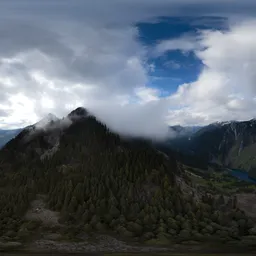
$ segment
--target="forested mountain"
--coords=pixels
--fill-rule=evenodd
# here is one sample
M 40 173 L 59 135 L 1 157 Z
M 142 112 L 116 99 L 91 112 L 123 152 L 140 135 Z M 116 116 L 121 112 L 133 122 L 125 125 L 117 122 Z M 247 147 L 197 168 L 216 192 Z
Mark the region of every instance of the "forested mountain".
M 43 127 L 31 126 L 23 130 L 19 135 L 4 146 L 0 153 L 0 236 L 8 236 L 14 239 L 24 241 L 35 232 L 28 228 L 27 223 L 23 217 L 32 201 L 38 193 L 45 195 L 47 204 L 49 208 L 60 213 L 59 223 L 72 228 L 72 237 L 81 232 L 106 232 L 119 235 L 122 239 L 130 239 L 142 242 L 150 240 L 163 240 L 178 242 L 191 240 L 204 241 L 216 241 L 225 242 L 231 240 L 236 240 L 250 233 L 254 223 L 245 213 L 237 208 L 236 198 L 231 197 L 224 199 L 223 195 L 219 194 L 204 193 L 197 190 L 196 186 L 189 178 L 181 165 L 171 154 L 167 156 L 156 149 L 152 143 L 144 140 L 135 140 L 125 139 L 112 132 L 92 115 L 82 108 L 78 108 L 70 113 L 66 118 L 49 122 Z
M 186 137 L 188 137 L 192 135 L 198 131 L 203 127 L 199 126 L 186 126 L 174 125 L 176 126 L 171 126 L 169 127 L 171 131 L 173 131 L 175 135 L 175 138 Z
M 208 162 L 216 163 L 233 168 L 249 171 L 249 175 L 256 177 L 256 158 L 255 154 L 256 144 L 256 120 L 253 119 L 249 121 L 239 122 L 235 121 L 229 122 L 221 122 L 212 124 L 202 128 L 191 136 L 189 137 L 177 138 L 168 142 L 170 147 L 184 153 L 194 156 L 198 156 Z

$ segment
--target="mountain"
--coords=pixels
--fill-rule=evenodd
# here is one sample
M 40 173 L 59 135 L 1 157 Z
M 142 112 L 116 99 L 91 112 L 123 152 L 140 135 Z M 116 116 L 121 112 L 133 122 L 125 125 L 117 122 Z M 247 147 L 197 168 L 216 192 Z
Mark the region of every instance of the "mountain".
M 199 156 L 206 161 L 213 163 L 215 163 L 229 167 L 248 171 L 251 176 L 256 176 L 256 157 L 255 153 L 256 147 L 256 120 L 252 118 L 252 120 L 240 122 L 236 121 L 226 122 L 219 122 L 211 124 L 202 128 L 192 135 L 189 139 L 185 138 L 181 141 L 170 141 L 171 147 L 181 151 L 181 152 L 188 153 L 195 156 Z
M 0 148 L 2 148 L 6 143 L 12 139 L 17 135 L 23 130 L 23 128 L 19 128 L 19 129 L 0 130 Z M 36 127 L 36 128 L 45 127 L 51 123 L 56 122 L 59 120 L 56 116 L 50 113 L 41 120 L 32 126 L 30 126 L 24 129 L 32 129 Z
M 191 166 L 198 167 L 203 169 L 207 169 L 208 165 L 208 161 L 206 161 L 199 156 L 198 156 L 189 148 L 191 137 L 196 133 L 202 129 L 204 127 L 198 126 L 183 126 L 177 125 L 175 126 L 171 126 L 169 127 L 170 131 L 170 135 L 169 138 L 162 143 L 157 143 L 156 145 L 158 149 L 164 152 L 168 155 L 170 151 L 172 153 L 170 154 L 175 154 L 175 157 L 184 164 Z
M 59 118 L 58 118 L 54 115 L 51 113 L 50 113 L 38 122 L 35 124 L 33 125 L 37 128 L 42 128 L 46 127 L 51 124 L 55 123 L 59 121 Z
M 183 165 L 176 160 L 176 156 L 169 151 L 167 155 L 157 149 L 153 143 L 145 139 L 124 138 L 108 129 L 106 125 L 98 121 L 96 117 L 83 108 L 78 108 L 70 113 L 67 117 L 46 122 L 42 125 L 35 124 L 24 129 L 0 150 L 0 249 L 2 241 L 19 242 L 25 246 L 28 242 L 37 248 L 44 245 L 48 241 L 47 247 L 56 249 L 61 241 L 75 241 L 84 234 L 88 235 L 107 234 L 132 243 L 140 243 L 144 245 L 170 245 L 195 240 L 199 243 L 224 243 L 228 241 L 241 240 L 245 235 L 252 234 L 254 222 L 244 211 L 238 208 L 236 196 L 222 194 L 208 186 L 199 187 L 187 173 Z M 53 234 L 58 235 L 58 242 L 52 240 Z M 115 244 L 108 250 L 113 250 L 113 246 L 119 250 Z
M 7 142 L 16 136 L 22 129 L 13 129 L 11 130 L 0 130 L 0 148 L 4 146 Z
M 173 126 L 170 126 L 170 131 L 174 132 L 175 138 L 186 137 L 188 137 L 192 135 L 198 131 L 203 127 L 199 126 L 184 126 L 177 125 Z

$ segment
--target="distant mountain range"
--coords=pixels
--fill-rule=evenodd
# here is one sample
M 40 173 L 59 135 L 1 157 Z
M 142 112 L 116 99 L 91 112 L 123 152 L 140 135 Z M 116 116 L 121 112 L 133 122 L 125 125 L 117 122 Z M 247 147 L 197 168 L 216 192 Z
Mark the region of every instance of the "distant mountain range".
M 171 138 L 164 143 L 159 144 L 159 149 L 160 149 L 167 154 L 176 152 L 177 158 L 188 165 L 197 165 L 201 167 L 205 166 L 209 163 L 217 164 L 231 168 L 247 171 L 251 177 L 256 177 L 256 120 L 252 118 L 252 120 L 240 122 L 236 121 L 224 122 L 216 122 L 204 127 L 198 126 L 183 126 L 177 125 L 169 127 L 171 132 Z M 77 116 L 86 115 L 85 110 L 82 109 L 74 111 L 69 114 L 69 119 L 58 119 L 55 115 L 49 114 L 39 122 L 32 126 L 27 127 L 27 129 L 34 129 L 40 127 L 48 127 L 48 124 L 57 124 L 62 126 L 66 125 L 67 120 L 75 120 Z M 16 129 L 12 130 L 0 130 L 0 148 L 13 138 L 20 133 L 22 129 Z
M 22 129 L 14 129 L 12 130 L 0 130 L 0 148 L 4 146 L 7 142 L 16 136 Z
M 171 126 L 169 127 L 172 132 L 174 132 L 175 138 L 178 138 L 186 136 L 190 136 L 198 131 L 203 127 L 201 126 L 186 126 L 174 125 L 176 126 Z
M 252 177 L 256 177 L 256 120 L 252 118 L 252 120 L 240 122 L 236 121 L 226 122 L 217 122 L 204 127 L 199 128 L 196 132 L 190 132 L 183 136 L 179 136 L 173 139 L 168 140 L 167 143 L 169 147 L 175 150 L 186 154 L 200 157 L 201 159 L 210 163 L 214 163 L 229 167 L 248 171 Z

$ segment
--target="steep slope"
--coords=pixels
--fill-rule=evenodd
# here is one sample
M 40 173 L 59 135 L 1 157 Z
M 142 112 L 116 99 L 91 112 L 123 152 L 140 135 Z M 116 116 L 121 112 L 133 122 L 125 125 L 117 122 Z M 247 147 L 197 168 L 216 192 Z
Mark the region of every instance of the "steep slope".
M 256 144 L 256 120 L 253 120 L 241 122 L 234 122 L 236 121 L 221 123 L 215 123 L 202 128 L 190 137 L 190 139 L 184 139 L 178 143 L 176 141 L 172 142 L 170 140 L 171 147 L 180 150 L 181 152 L 199 156 L 206 161 L 216 163 L 233 168 L 249 171 L 252 176 L 256 167 L 256 158 L 255 154 Z
M 35 125 L 22 131 L 18 136 L 7 144 L 0 152 L 0 208 L 0 235 L 9 236 L 8 231 L 13 230 L 12 237 L 25 241 L 34 234 L 35 230 L 31 230 L 31 223 L 27 223 L 23 217 L 31 201 L 39 194 L 43 194 L 46 199 L 46 203 L 51 210 L 60 213 L 59 223 L 69 228 L 70 237 L 74 237 L 81 232 L 95 232 L 117 234 L 121 237 L 135 241 L 159 240 L 180 242 L 189 240 L 208 241 L 212 239 L 223 241 L 238 239 L 242 236 L 248 235 L 253 223 L 243 212 L 236 208 L 236 200 L 231 200 L 231 204 L 226 202 L 221 195 L 200 195 L 192 186 L 182 168 L 170 154 L 168 158 L 156 149 L 149 141 L 124 139 L 111 131 L 83 108 L 78 108 L 62 120 L 57 120 L 37 129 Z
M 184 153 L 188 155 L 194 153 L 189 149 L 188 145 L 192 136 L 203 128 L 198 126 L 185 127 L 177 125 L 175 126 L 170 126 L 171 135 L 173 135 L 168 139 L 167 139 L 165 143 L 171 148 L 176 151 Z
M 195 153 L 192 149 L 191 146 L 191 137 L 193 137 L 196 133 L 202 129 L 203 129 L 203 127 L 197 126 L 191 126 L 186 127 L 178 125 L 174 126 L 169 126 L 171 135 L 166 141 L 158 143 L 156 143 L 156 147 L 163 152 L 168 155 L 170 154 L 175 156 L 176 159 L 186 165 L 192 166 L 200 168 L 207 169 L 208 165 L 208 161 Z

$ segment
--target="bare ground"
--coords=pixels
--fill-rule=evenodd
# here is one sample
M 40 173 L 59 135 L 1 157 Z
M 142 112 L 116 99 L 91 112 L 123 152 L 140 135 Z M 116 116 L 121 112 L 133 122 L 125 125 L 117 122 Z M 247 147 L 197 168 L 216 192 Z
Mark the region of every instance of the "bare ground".
M 237 200 L 238 208 L 239 208 L 245 212 L 248 216 L 254 219 L 256 219 L 256 194 L 248 193 L 240 193 L 242 194 L 237 194 Z
M 47 226 L 49 225 L 50 226 L 54 225 L 56 226 L 60 225 L 58 221 L 59 216 L 59 212 L 57 212 L 47 209 L 44 201 L 45 197 L 44 195 L 37 195 L 37 199 L 31 202 L 31 206 L 30 208 L 25 215 L 25 219 L 28 220 L 37 220 L 42 221 L 43 224 Z
M 151 251 L 158 252 L 164 252 L 171 251 L 170 248 L 143 247 L 139 246 L 135 246 L 129 245 L 112 237 L 104 235 L 99 235 L 94 243 L 90 241 L 74 242 L 54 241 L 42 239 L 35 241 L 31 247 L 30 245 L 30 249 L 34 251 L 45 251 L 66 252 L 70 253 L 75 252 L 85 252 L 83 253 L 90 252 L 153 252 Z

